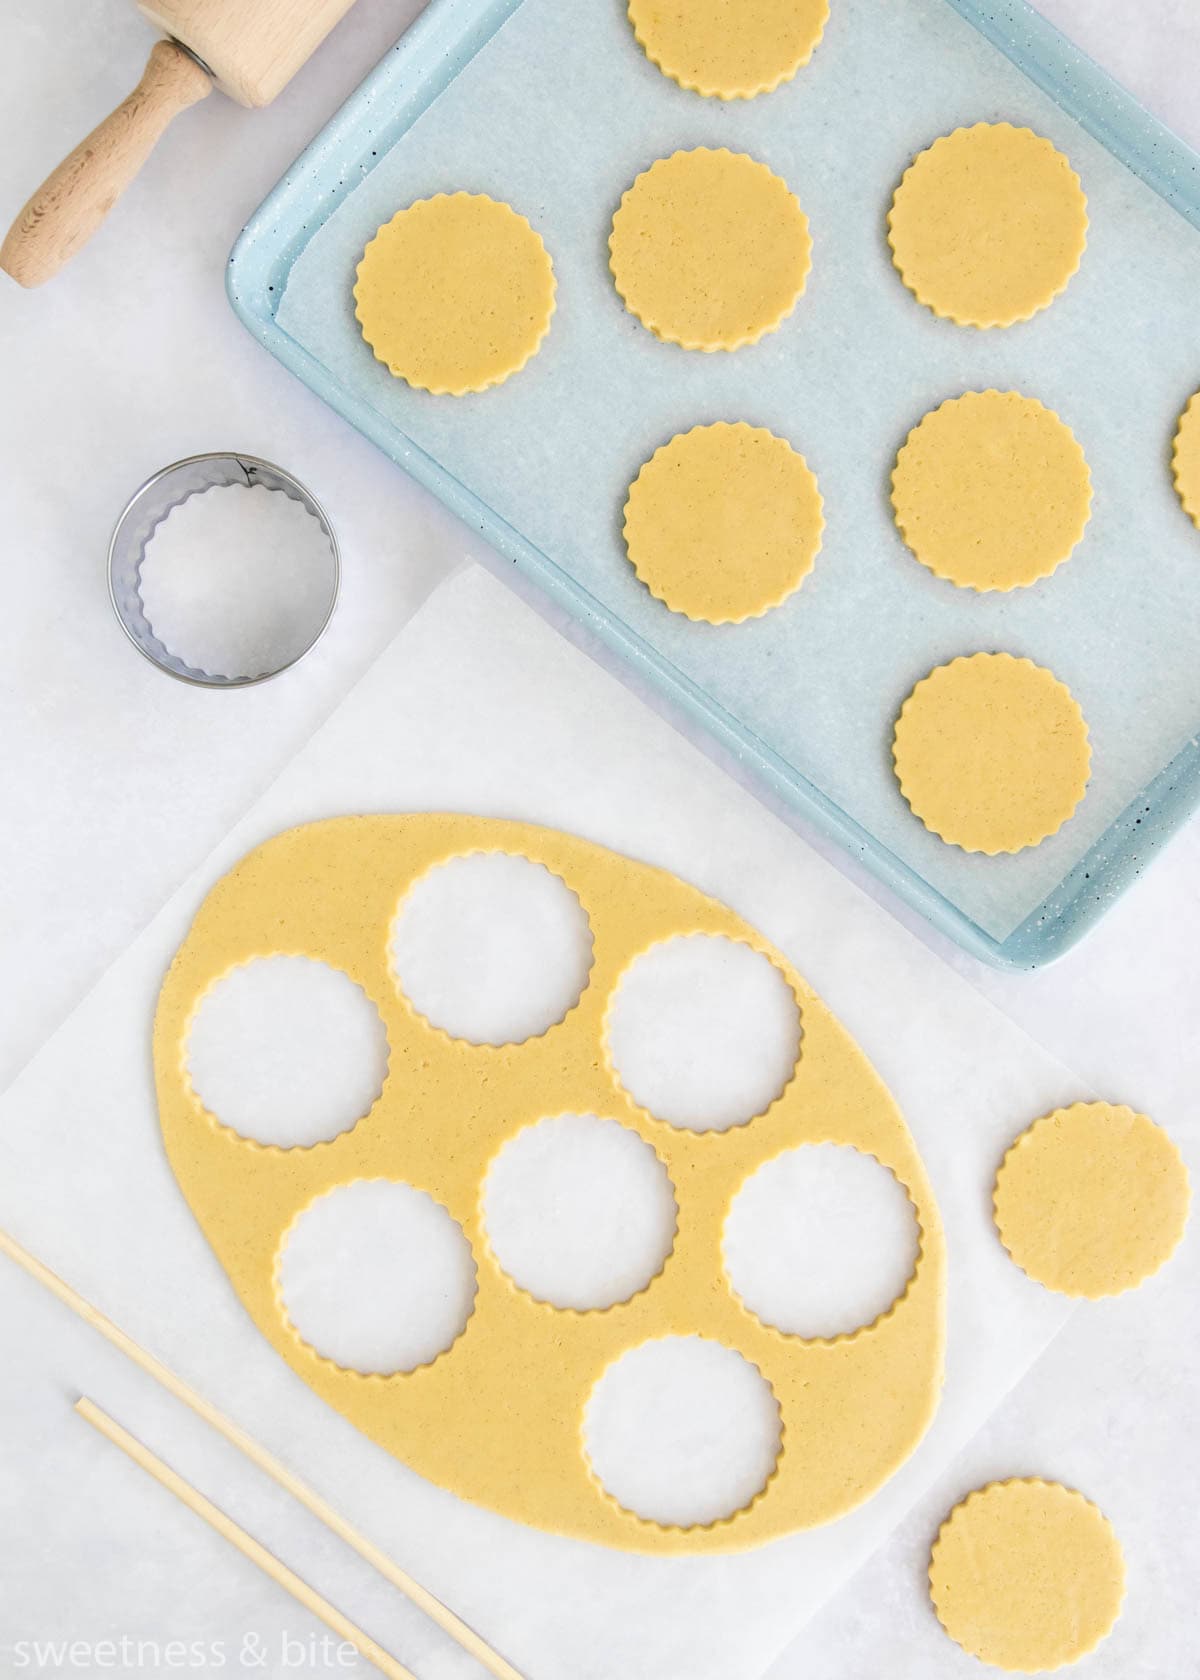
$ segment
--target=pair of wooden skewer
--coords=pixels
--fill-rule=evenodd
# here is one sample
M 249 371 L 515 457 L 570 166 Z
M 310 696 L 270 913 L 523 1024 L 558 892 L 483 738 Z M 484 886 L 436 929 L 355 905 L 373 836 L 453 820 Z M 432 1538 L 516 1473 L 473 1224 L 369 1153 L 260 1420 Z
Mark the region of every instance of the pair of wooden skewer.
M 300 1478 L 10 1236 L 0 1228 L 0 1250 L 161 1385 L 191 1409 L 308 1510 L 428 1616 L 498 1680 L 522 1680 L 520 1673 L 445 1605 L 364 1536 Z M 234 1546 L 339 1637 L 352 1643 L 388 1680 L 417 1680 L 406 1668 L 161 1459 L 86 1396 L 77 1400 L 75 1410 Z

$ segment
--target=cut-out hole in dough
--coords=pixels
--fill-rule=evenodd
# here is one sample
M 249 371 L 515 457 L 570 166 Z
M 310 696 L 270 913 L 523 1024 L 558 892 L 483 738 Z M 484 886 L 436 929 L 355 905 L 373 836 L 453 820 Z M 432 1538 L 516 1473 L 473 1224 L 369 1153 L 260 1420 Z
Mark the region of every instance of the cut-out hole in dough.
M 734 1199 L 725 1228 L 723 1246 L 726 1272 L 741 1301 L 762 1321 L 782 1331 L 808 1338 L 833 1338 L 873 1323 L 903 1292 L 915 1269 L 919 1250 L 919 1233 L 913 1206 L 896 1177 L 871 1156 L 847 1145 L 823 1143 L 797 1147 L 764 1164 L 748 1179 Z
M 221 978 L 200 1001 L 187 1039 L 187 1071 L 199 1100 L 220 1122 L 245 1137 L 282 1147 L 310 1146 L 343 1133 L 365 1115 L 380 1094 L 387 1071 L 388 1045 L 383 1022 L 365 992 L 344 973 L 323 963 L 300 956 L 272 956 L 252 960 Z
M 342 1185 L 322 1196 L 301 1214 L 287 1235 L 279 1264 L 279 1289 L 289 1321 L 309 1347 L 347 1370 L 385 1374 L 410 1371 L 429 1363 L 452 1346 L 467 1324 L 476 1291 L 476 1269 L 466 1236 L 448 1212 L 428 1194 L 402 1182 L 378 1179 Z
M 564 1019 L 584 991 L 592 960 L 592 937 L 587 917 L 576 895 L 545 867 L 520 856 L 497 852 L 453 858 L 418 880 L 402 901 L 392 936 L 392 965 L 405 995 L 423 1017 L 455 1038 L 493 1046 L 516 1043 L 539 1036 Z
M 527 1127 L 503 1146 L 489 1173 L 484 1192 L 484 1215 L 488 1239 L 499 1263 L 512 1280 L 540 1301 L 581 1312 L 624 1302 L 645 1288 L 661 1269 L 673 1245 L 677 1208 L 666 1168 L 649 1145 L 618 1122 L 589 1115 L 563 1115 Z
M 765 1487 L 779 1456 L 782 1424 L 776 1399 L 760 1372 L 737 1352 L 703 1336 L 670 1336 L 633 1347 L 604 1372 L 587 1405 L 584 1426 L 586 1452 L 593 1471 L 607 1492 L 624 1508 L 664 1526 L 689 1527 L 716 1522 L 747 1506 Z
M 781 972 L 762 953 L 729 938 L 699 934 L 676 937 L 655 946 L 636 959 L 620 980 L 609 1010 L 607 1035 L 612 1064 L 624 1089 L 656 1118 L 693 1131 L 725 1130 L 762 1114 L 789 1083 L 800 1051 L 801 1023 L 795 996 Z

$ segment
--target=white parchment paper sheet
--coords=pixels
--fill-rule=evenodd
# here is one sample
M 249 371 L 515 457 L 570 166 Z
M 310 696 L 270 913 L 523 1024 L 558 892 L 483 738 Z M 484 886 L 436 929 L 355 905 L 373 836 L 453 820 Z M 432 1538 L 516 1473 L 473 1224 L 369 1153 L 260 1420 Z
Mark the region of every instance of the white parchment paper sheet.
M 1034 1115 L 1081 1094 L 1078 1082 L 873 903 L 497 582 L 473 568 L 444 585 L 244 820 L 182 888 L 12 1086 L 0 1108 L 0 1221 L 334 1499 L 363 1529 L 473 1622 L 535 1680 L 626 1675 L 645 1680 L 751 1680 L 886 1533 L 1067 1319 L 1068 1305 L 1031 1285 L 1002 1254 L 987 1217 L 990 1178 L 1008 1140 Z M 324 1407 L 266 1347 L 240 1309 L 176 1189 L 159 1144 L 149 1058 L 151 1012 L 164 969 L 205 891 L 251 845 L 296 822 L 349 811 L 458 808 L 555 824 L 674 870 L 731 904 L 784 949 L 857 1037 L 897 1096 L 920 1145 L 940 1203 L 952 1256 L 948 1372 L 943 1406 L 922 1448 L 881 1494 L 847 1520 L 744 1555 L 696 1560 L 630 1557 L 523 1529 L 427 1485 Z M 0 1284 L 16 1351 L 35 1338 L 46 1348 L 33 1380 L 18 1353 L 0 1368 L 10 1447 L 0 1548 L 8 1640 L 64 1627 L 93 1638 L 122 1625 L 163 1636 L 232 1639 L 255 1617 L 295 1628 L 297 1616 L 225 1548 L 72 1419 L 67 1399 L 85 1385 L 423 1673 L 423 1680 L 470 1673 L 467 1662 L 225 1448 L 7 1266 Z M 141 1562 L 149 1548 L 178 1550 L 181 1590 L 166 1603 L 138 1591 Z M 74 1583 L 68 1608 L 57 1585 L 66 1567 Z

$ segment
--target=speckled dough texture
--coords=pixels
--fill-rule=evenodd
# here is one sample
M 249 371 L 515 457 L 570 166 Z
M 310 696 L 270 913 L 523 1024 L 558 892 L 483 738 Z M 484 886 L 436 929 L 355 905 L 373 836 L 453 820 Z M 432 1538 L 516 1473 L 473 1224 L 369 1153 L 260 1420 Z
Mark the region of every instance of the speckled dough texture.
M 742 153 L 699 148 L 660 159 L 633 181 L 615 214 L 609 243 L 610 265 L 616 288 L 627 308 L 657 336 L 690 350 L 733 350 L 753 343 L 780 325 L 803 293 L 812 258 L 808 220 L 786 182 L 760 162 Z
M 1180 419 L 1173 446 L 1172 465 L 1174 482 L 1184 509 L 1195 524 L 1200 528 L 1200 393 L 1196 393 L 1189 401 Z
M 763 614 L 793 592 L 810 572 L 821 544 L 824 520 L 817 480 L 805 461 L 784 439 L 747 423 L 718 423 L 675 436 L 645 463 L 630 488 L 624 512 L 624 535 L 630 560 L 642 582 L 671 609 L 692 619 L 714 624 L 735 623 Z
M 752 98 L 790 80 L 810 58 L 823 33 L 829 14 L 828 0 L 690 0 L 683 6 L 672 0 L 629 0 L 628 12 L 637 40 L 651 61 L 686 90 L 726 100 Z
M 899 531 L 916 558 L 938 577 L 977 591 L 1006 591 L 1031 584 L 1052 574 L 1080 542 L 1091 512 L 1091 477 L 1084 454 L 1069 427 L 1037 400 L 1013 391 L 988 390 L 950 399 L 921 419 L 899 452 L 892 478 L 892 500 Z
M 1014 1261 L 1034 1280 L 1065 1295 L 1098 1299 L 1134 1288 L 1158 1270 L 1171 1256 L 1184 1234 L 1190 1203 L 1189 1179 L 1183 1159 L 1168 1134 L 1147 1117 L 1125 1106 L 1080 1102 L 1040 1118 L 1014 1141 L 998 1171 L 994 1194 L 994 1215 L 1000 1238 Z
M 901 791 L 916 816 L 938 837 L 969 852 L 1014 853 L 1052 836 L 1071 816 L 1084 796 L 1090 767 L 1090 749 L 1084 716 L 1069 690 L 1045 668 L 1008 654 L 979 652 L 938 667 L 917 685 L 901 708 L 894 735 L 893 760 Z
M 539 235 L 516 210 L 487 196 L 461 192 L 420 200 L 397 213 L 368 243 L 358 266 L 353 298 L 364 339 L 393 375 L 434 394 L 465 395 L 494 387 L 525 366 L 548 332 L 555 305 L 555 280 L 551 260 Z
M 981 1661 L 1011 1672 L 1036 1673 L 1058 1669 L 1089 1653 L 1110 1632 L 1119 1615 L 1124 1597 L 1125 1573 L 1123 1553 L 1111 1525 L 1098 1508 L 1078 1492 L 1054 1482 L 1033 1478 L 995 1482 L 970 1494 L 946 1519 L 932 1548 L 929 1573 L 931 1600 L 945 1630 L 963 1649 Z
M 923 305 L 960 325 L 986 328 L 1009 325 L 1028 319 L 1062 292 L 1079 266 L 1086 243 L 1088 202 L 1067 158 L 1045 138 L 1007 123 L 980 123 L 937 139 L 905 172 L 888 217 L 888 235 L 894 262 L 904 282 Z
M 344 817 L 289 830 L 250 853 L 209 892 L 171 966 L 160 995 L 154 1034 L 155 1074 L 164 1147 L 179 1184 L 239 1298 L 265 1337 L 314 1392 L 428 1480 L 517 1521 L 614 1547 L 656 1553 L 729 1552 L 832 1520 L 866 1500 L 911 1454 L 933 1418 L 943 1376 L 946 1247 L 940 1217 L 919 1154 L 894 1101 L 854 1041 L 782 955 L 730 910 L 669 874 L 555 830 L 468 816 L 421 814 Z M 594 963 L 578 1005 L 540 1037 L 496 1048 L 452 1039 L 415 1013 L 388 966 L 388 931 L 411 884 L 453 856 L 499 850 L 541 863 L 576 892 L 593 930 Z M 350 1129 L 314 1147 L 268 1148 L 241 1138 L 202 1107 L 185 1074 L 184 1047 L 197 1002 L 230 968 L 276 951 L 308 955 L 345 973 L 367 993 L 385 1023 L 389 1073 L 375 1105 Z M 900 1179 L 916 1209 L 921 1243 L 916 1267 L 901 1298 L 870 1326 L 830 1341 L 808 1341 L 767 1328 L 738 1301 L 722 1269 L 722 1229 L 733 1196 L 756 1168 L 785 1149 L 827 1140 L 869 1152 Z M 289 1326 L 279 1291 L 278 1260 L 289 1229 L 309 1204 L 339 1184 L 369 1178 L 405 1181 L 443 1206 L 466 1234 L 478 1273 L 474 1307 L 462 1333 L 447 1352 L 408 1374 L 364 1376 L 323 1359 Z M 610 1002 L 624 970 L 650 945 L 694 932 L 740 940 L 775 964 L 798 1001 L 804 1033 L 793 1077 L 762 1115 L 727 1131 L 693 1132 L 665 1123 L 634 1103 L 615 1077 L 605 1035 Z M 590 1113 L 619 1122 L 651 1147 L 666 1168 L 680 1214 L 674 1244 L 660 1272 L 638 1295 L 605 1310 L 565 1311 L 535 1300 L 507 1278 L 486 1241 L 481 1198 L 490 1167 L 507 1140 L 543 1116 Z M 697 1334 L 720 1341 L 754 1365 L 769 1385 L 782 1413 L 782 1449 L 767 1484 L 743 1510 L 706 1526 L 667 1529 L 622 1509 L 590 1472 L 581 1432 L 588 1399 L 602 1374 L 624 1351 L 652 1339 Z

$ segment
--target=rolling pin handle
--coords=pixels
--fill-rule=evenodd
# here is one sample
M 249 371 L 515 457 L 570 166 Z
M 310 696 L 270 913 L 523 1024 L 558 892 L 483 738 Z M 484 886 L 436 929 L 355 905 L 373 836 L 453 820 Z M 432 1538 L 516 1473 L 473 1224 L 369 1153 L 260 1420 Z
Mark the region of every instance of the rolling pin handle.
M 91 237 L 142 166 L 174 116 L 203 98 L 213 86 L 209 75 L 196 59 L 174 41 L 161 40 L 152 48 L 142 79 L 132 93 L 60 164 L 21 210 L 0 248 L 0 268 L 25 287 L 39 286 L 58 272 Z

